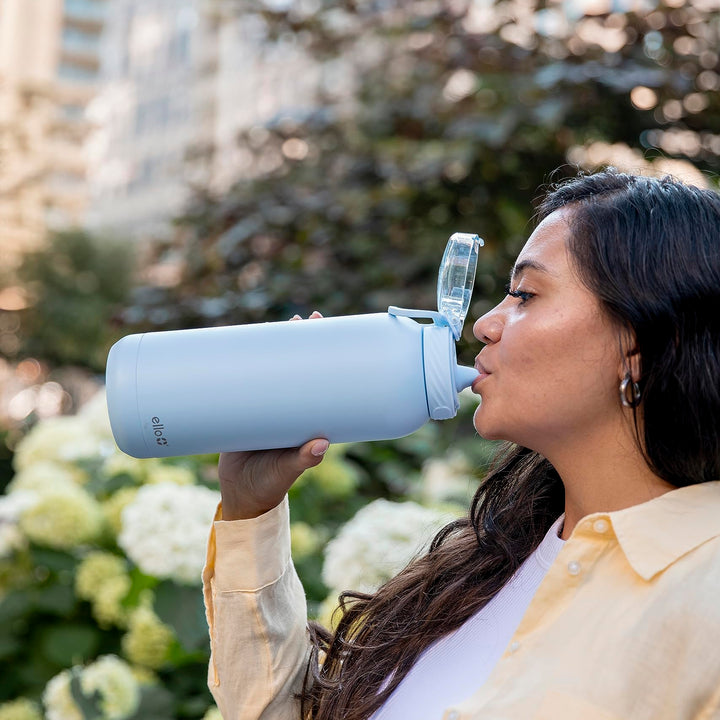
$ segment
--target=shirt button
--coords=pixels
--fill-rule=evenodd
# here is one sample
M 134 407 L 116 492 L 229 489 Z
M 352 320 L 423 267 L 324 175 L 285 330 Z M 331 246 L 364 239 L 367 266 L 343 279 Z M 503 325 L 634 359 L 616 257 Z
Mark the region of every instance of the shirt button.
M 459 720 L 460 716 L 460 713 L 456 710 L 453 710 L 449 711 L 447 716 L 447 720 Z
M 606 520 L 600 519 L 595 521 L 593 525 L 593 529 L 598 533 L 604 533 L 608 531 L 609 526 Z
M 518 650 L 520 646 L 520 642 L 516 641 L 514 641 L 510 644 L 509 648 L 509 652 L 513 653 L 517 651 Z
M 575 576 L 579 574 L 581 570 L 581 564 L 577 561 L 573 560 L 568 563 L 567 567 L 569 574 Z

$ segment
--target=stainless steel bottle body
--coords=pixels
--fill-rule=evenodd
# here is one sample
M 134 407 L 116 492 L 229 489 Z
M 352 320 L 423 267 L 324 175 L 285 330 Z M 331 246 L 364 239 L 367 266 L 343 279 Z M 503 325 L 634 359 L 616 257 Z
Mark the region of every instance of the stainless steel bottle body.
M 332 442 L 358 441 L 401 437 L 417 429 L 430 418 L 425 388 L 423 352 L 423 325 L 404 317 L 382 313 L 297 322 L 285 322 L 128 335 L 112 347 L 107 366 L 107 387 L 111 424 L 120 449 L 136 457 L 158 457 L 297 446 L 315 437 L 326 437 Z M 455 344 L 447 343 L 453 356 Z

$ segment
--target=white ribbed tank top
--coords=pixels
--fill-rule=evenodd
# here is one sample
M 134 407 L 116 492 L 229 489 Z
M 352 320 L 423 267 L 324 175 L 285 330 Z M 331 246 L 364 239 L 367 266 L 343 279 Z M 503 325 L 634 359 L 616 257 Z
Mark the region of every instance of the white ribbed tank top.
M 410 671 L 383 706 L 373 714 L 371 720 L 440 720 L 445 709 L 461 702 L 475 693 L 488 677 L 509 643 L 538 587 L 565 542 L 557 535 L 565 517 L 561 516 L 552 526 L 538 547 L 523 563 L 510 580 L 492 600 L 456 630 L 432 644 L 422 653 Z

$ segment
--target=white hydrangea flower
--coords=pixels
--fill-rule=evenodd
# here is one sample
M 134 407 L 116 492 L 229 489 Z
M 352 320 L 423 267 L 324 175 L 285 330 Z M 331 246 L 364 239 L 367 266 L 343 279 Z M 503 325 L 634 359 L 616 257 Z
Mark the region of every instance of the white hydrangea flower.
M 18 444 L 13 461 L 16 471 L 21 471 L 40 461 L 71 463 L 88 458 L 104 457 L 111 451 L 113 446 L 110 440 L 84 417 L 79 415 L 48 418 L 36 424 Z
M 126 563 L 124 559 L 110 552 L 94 550 L 87 554 L 77 566 L 75 574 L 75 587 L 76 593 L 79 598 L 92 601 L 101 593 L 106 583 L 118 577 L 123 577 L 127 575 Z
M 36 703 L 26 698 L 21 697 L 11 701 L 0 704 L 0 720 L 42 720 L 40 710 Z
M 76 667 L 62 671 L 48 682 L 42 697 L 46 712 L 46 720 L 84 720 L 83 714 L 77 705 L 72 695 L 71 684 L 73 677 L 78 677 L 83 695 L 91 697 L 98 692 L 102 720 L 124 720 L 132 716 L 137 710 L 140 699 L 140 689 L 139 684 L 128 664 L 113 654 L 100 657 L 86 668 Z
M 134 487 L 124 487 L 114 493 L 106 500 L 101 503 L 102 511 L 107 524 L 116 537 L 120 533 L 122 524 L 121 517 L 123 509 L 132 502 L 138 492 L 138 488 Z
M 60 483 L 55 488 L 39 493 L 33 493 L 35 500 L 29 507 L 25 507 L 20 515 L 19 526 L 23 533 L 32 541 L 40 545 L 61 549 L 68 549 L 96 539 L 102 530 L 103 524 L 103 516 L 100 506 L 92 496 L 81 487 Z
M 469 463 L 462 453 L 458 452 L 443 458 L 431 458 L 424 463 L 420 480 L 420 497 L 422 501 L 431 504 L 455 500 L 467 504 L 477 488 L 477 479 L 473 478 Z
M 127 455 L 115 447 L 105 460 L 103 464 L 103 473 L 110 477 L 126 474 L 137 481 L 143 482 L 147 471 L 147 460 L 140 460 Z
M 147 469 L 146 483 L 151 484 L 172 483 L 178 485 L 194 485 L 196 480 L 195 474 L 190 469 L 180 466 L 172 465 L 161 463 L 151 463 Z
M 44 690 L 42 698 L 46 713 L 46 720 L 84 720 L 83 716 L 73 698 L 70 685 L 73 675 L 71 670 L 63 670 L 49 681 Z
M 17 549 L 21 548 L 25 542 L 25 538 L 18 526 L 23 511 L 37 503 L 37 497 L 34 493 L 25 491 L 18 491 L 10 495 L 0 496 L 0 558 L 8 557 Z
M 0 521 L 0 559 L 7 558 L 16 550 L 22 548 L 24 539 L 16 524 L 12 524 Z
M 80 679 L 80 684 L 83 694 L 90 697 L 97 691 L 100 696 L 100 708 L 106 720 L 124 720 L 134 714 L 138 707 L 140 699 L 140 691 L 139 684 L 133 674 L 131 667 L 121 659 L 113 655 L 107 655 L 99 658 L 83 670 Z
M 95 393 L 91 399 L 82 406 L 78 413 L 78 417 L 85 421 L 93 430 L 93 432 L 96 436 L 111 439 L 113 438 L 107 405 L 105 388 L 102 388 Z
M 25 510 L 31 507 L 37 502 L 38 496 L 35 492 L 24 490 L 1 496 L 0 497 L 0 522 L 13 523 L 17 523 Z
M 41 493 L 55 488 L 60 484 L 72 485 L 81 484 L 87 480 L 87 474 L 78 468 L 73 468 L 66 465 L 62 465 L 57 462 L 46 460 L 42 460 L 32 464 L 17 472 L 8 486 L 8 492 L 13 492 L 24 490 L 36 491 Z
M 452 514 L 427 508 L 413 502 L 396 503 L 379 499 L 362 508 L 351 520 L 342 527 L 338 534 L 326 547 L 322 576 L 326 585 L 336 591 L 353 590 L 364 592 L 374 592 L 378 587 L 398 573 L 420 551 L 426 547 L 439 529 L 454 519 Z
M 122 510 L 120 534 L 117 541 L 129 558 L 146 574 L 190 584 L 199 583 L 204 560 L 208 531 L 221 495 L 217 492 L 200 486 L 184 486 L 173 483 L 160 483 L 141 487 L 133 500 Z
M 174 630 L 160 620 L 150 606 L 142 605 L 130 613 L 128 624 L 128 632 L 122 637 L 122 645 L 123 655 L 136 666 L 140 666 L 153 669 L 160 669 L 167 660 L 168 652 L 175 637 Z

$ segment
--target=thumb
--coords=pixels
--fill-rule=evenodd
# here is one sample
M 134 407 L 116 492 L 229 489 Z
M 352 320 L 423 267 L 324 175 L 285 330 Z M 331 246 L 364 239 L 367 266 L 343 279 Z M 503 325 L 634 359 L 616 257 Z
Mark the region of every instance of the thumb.
M 317 438 L 308 442 L 293 452 L 285 456 L 285 461 L 293 468 L 288 468 L 296 477 L 309 468 L 319 465 L 323 458 L 329 447 L 329 441 L 322 438 Z
M 308 462 L 308 467 L 312 467 L 318 465 L 322 460 L 329 447 L 329 440 L 322 438 L 318 438 L 310 441 L 301 447 L 299 454 L 303 461 Z

